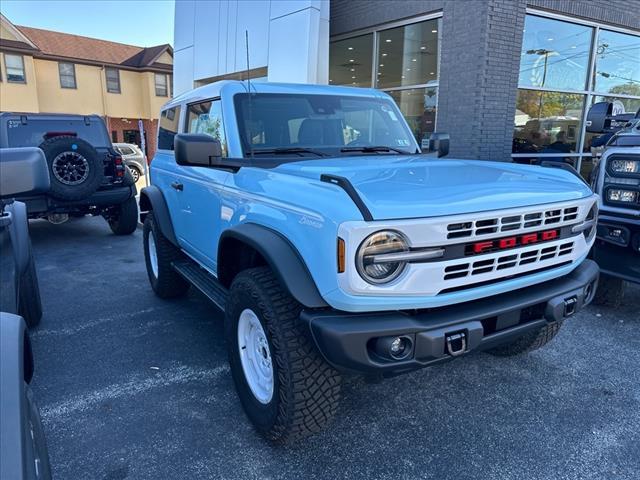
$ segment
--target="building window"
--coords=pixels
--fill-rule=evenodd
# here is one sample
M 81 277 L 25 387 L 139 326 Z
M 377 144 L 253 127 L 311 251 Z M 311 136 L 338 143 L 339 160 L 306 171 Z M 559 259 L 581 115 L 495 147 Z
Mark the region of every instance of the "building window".
M 119 70 L 115 68 L 106 67 L 105 71 L 107 86 L 107 92 L 112 93 L 121 93 Z
M 155 92 L 156 96 L 164 97 L 168 97 L 168 93 L 167 74 L 161 74 L 155 73 Z
M 330 46 L 329 72 L 330 84 L 378 88 L 389 93 L 396 102 L 409 123 L 415 136 L 419 143 L 429 133 L 435 130 L 437 106 L 440 40 L 440 18 L 433 18 L 424 21 L 409 23 L 391 28 L 380 27 L 373 32 L 333 41 Z
M 362 87 L 372 87 L 373 35 L 374 34 L 368 34 L 330 43 L 329 70 L 330 84 L 335 85 L 346 85 Z
M 8 82 L 15 83 L 26 83 L 26 77 L 25 73 L 24 60 L 22 55 L 18 55 L 8 54 L 4 53 L 5 65 L 5 69 Z
M 180 106 L 166 109 L 161 112 L 158 131 L 158 149 L 170 150 L 174 150 L 174 137 L 178 132 L 180 113 Z
M 59 70 L 60 84 L 62 88 L 69 88 L 74 89 L 76 88 L 75 65 L 72 63 L 58 63 Z
M 216 139 L 220 140 L 222 148 L 222 154 L 225 158 L 227 154 L 226 139 L 222 113 L 221 102 L 217 100 L 215 101 L 210 101 L 189 105 L 187 108 L 185 129 L 186 133 L 203 133 L 211 136 Z
M 616 113 L 635 112 L 640 105 L 640 34 L 613 32 L 604 27 L 582 24 L 577 20 L 566 21 L 537 14 L 526 15 L 521 56 L 513 139 L 513 159 L 521 163 L 539 163 L 544 160 L 565 162 L 575 166 L 587 179 L 592 168 L 591 153 L 591 141 L 599 135 L 586 133 L 584 121 L 588 110 L 595 101 L 613 101 Z
M 600 93 L 621 94 L 640 97 L 640 36 L 629 35 L 602 29 L 599 33 L 595 60 L 594 79 L 594 90 Z
M 117 130 L 112 130 L 111 133 L 112 142 L 115 143 L 119 142 L 118 141 L 118 134 Z

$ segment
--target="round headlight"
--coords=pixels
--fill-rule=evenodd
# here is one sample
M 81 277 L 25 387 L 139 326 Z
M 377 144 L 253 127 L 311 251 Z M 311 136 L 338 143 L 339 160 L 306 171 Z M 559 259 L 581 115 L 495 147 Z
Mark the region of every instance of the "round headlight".
M 398 232 L 392 231 L 380 231 L 371 235 L 364 240 L 357 251 L 356 260 L 357 271 L 364 280 L 372 284 L 378 284 L 387 283 L 398 277 L 402 272 L 406 266 L 406 262 L 397 260 L 385 261 L 385 256 L 388 254 L 400 253 L 409 251 L 408 243 L 403 235 Z

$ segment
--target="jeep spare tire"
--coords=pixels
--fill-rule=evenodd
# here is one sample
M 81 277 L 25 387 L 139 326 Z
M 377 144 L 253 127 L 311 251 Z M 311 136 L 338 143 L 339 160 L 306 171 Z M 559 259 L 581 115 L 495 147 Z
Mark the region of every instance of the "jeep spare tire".
M 57 136 L 44 141 L 39 147 L 45 154 L 49 168 L 50 178 L 50 195 L 58 199 L 70 201 L 83 199 L 89 196 L 97 190 L 102 181 L 104 173 L 104 165 L 97 151 L 87 141 L 70 136 Z

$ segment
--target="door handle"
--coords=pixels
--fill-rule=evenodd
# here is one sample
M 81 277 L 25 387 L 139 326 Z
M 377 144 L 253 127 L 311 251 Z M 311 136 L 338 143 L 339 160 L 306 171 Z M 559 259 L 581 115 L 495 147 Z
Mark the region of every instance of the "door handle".
M 172 182 L 171 185 L 171 187 L 178 191 L 183 191 L 183 189 L 184 187 L 182 183 L 176 182 Z

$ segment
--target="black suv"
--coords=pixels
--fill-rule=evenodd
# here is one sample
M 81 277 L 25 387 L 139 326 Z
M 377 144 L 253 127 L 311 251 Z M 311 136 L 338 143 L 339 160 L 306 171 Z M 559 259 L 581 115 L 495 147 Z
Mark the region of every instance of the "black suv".
M 602 134 L 592 140 L 592 146 L 604 147 L 601 156 L 596 162 L 591 174 L 591 182 L 593 190 L 600 195 L 600 213 L 597 228 L 597 239 L 591 254 L 601 268 L 601 275 L 597 294 L 594 300 L 596 304 L 620 305 L 623 299 L 625 282 L 640 283 L 640 108 L 635 114 L 631 113 L 613 115 L 613 105 L 608 102 L 600 102 L 593 105 L 587 115 L 587 132 Z
M 96 115 L 38 114 L 0 113 L 0 148 L 38 147 L 45 153 L 49 170 L 51 183 L 50 189 L 46 194 L 18 196 L 19 200 L 26 204 L 29 218 L 46 218 L 54 223 L 62 223 L 72 216 L 103 215 L 116 235 L 125 235 L 133 233 L 137 227 L 138 211 L 135 197 L 137 193 L 133 178 L 124 165 L 122 157 L 113 148 L 103 119 Z
M 42 312 L 38 283 L 28 230 L 28 219 L 24 203 L 14 200 L 15 196 L 22 194 L 36 195 L 48 191 L 50 186 L 47 163 L 42 151 L 36 148 L 2 149 L 0 168 L 0 427 L 0 478 L 26 480 L 49 480 L 51 475 L 46 443 L 40 417 L 30 386 L 34 369 L 33 357 L 26 325 L 33 328 L 40 320 Z

